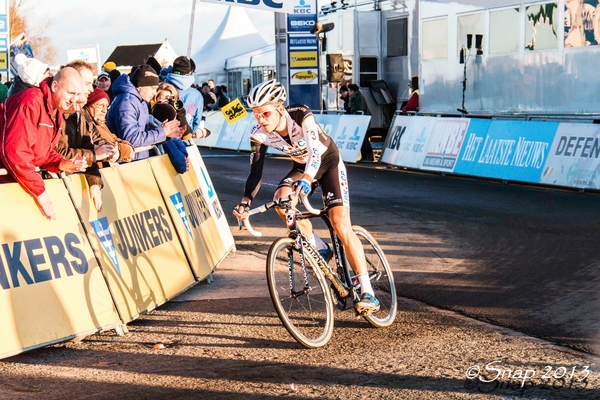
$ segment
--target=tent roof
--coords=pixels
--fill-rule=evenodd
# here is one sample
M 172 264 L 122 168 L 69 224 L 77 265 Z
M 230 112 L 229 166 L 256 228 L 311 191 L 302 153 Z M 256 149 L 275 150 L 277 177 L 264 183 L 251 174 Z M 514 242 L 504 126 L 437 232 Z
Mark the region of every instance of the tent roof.
M 243 7 L 234 7 L 230 6 L 221 23 L 215 32 L 203 46 L 194 52 L 191 56 L 196 65 L 196 73 L 201 74 L 224 71 L 226 59 L 238 55 L 267 46 L 268 44 L 258 31 L 248 16 Z
M 243 68 L 274 66 L 276 65 L 276 60 L 275 45 L 273 44 L 263 48 L 255 50 L 226 59 L 226 69 Z

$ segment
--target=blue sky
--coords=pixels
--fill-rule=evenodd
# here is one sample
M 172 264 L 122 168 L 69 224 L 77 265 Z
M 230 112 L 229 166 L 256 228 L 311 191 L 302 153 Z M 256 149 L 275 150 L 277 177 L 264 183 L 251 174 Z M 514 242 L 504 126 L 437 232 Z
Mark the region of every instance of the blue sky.
M 192 0 L 58 0 L 50 1 L 46 0 L 38 2 L 28 14 L 28 23 L 34 27 L 37 21 L 50 19 L 54 21 L 52 25 L 44 34 L 52 39 L 53 43 L 58 49 L 58 58 L 55 64 L 67 63 L 67 50 L 74 48 L 100 45 L 100 60 L 105 60 L 117 45 L 162 43 L 166 37 L 178 54 L 186 54 L 188 45 Z M 197 1 L 191 50 L 192 53 L 208 39 L 218 26 L 227 10 L 227 6 Z M 246 9 L 255 26 L 264 37 L 274 37 L 273 13 Z

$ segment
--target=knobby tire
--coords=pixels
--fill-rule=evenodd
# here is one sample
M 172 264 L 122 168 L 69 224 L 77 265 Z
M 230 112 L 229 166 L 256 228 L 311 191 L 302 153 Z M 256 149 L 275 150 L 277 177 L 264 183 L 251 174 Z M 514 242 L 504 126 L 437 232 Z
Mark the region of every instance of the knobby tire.
M 310 289 L 308 293 L 299 295 L 295 298 L 290 295 L 290 262 L 293 263 L 294 291 L 300 291 L 306 286 L 302 270 L 299 250 L 295 249 L 293 238 L 279 238 L 270 247 L 267 259 L 267 279 L 270 295 L 278 316 L 285 327 L 294 339 L 307 348 L 316 348 L 324 346 L 330 339 L 332 335 L 334 322 L 333 305 L 327 282 L 314 259 L 305 252 L 307 275 Z

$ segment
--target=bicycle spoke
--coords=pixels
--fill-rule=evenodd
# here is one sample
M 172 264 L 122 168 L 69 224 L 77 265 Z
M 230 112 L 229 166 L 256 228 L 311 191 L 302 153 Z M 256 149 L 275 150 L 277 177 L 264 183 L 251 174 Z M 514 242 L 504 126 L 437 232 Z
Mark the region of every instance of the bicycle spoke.
M 277 312 L 282 322 L 291 335 L 300 343 L 307 347 L 318 347 L 324 345 L 330 338 L 333 327 L 333 312 L 325 280 L 315 266 L 310 270 L 306 269 L 306 276 L 310 288 L 308 292 L 292 296 L 292 290 L 299 292 L 305 288 L 305 274 L 301 264 L 299 252 L 292 247 L 292 239 L 284 238 L 274 242 L 269 252 L 267 271 L 267 275 L 271 297 Z M 290 288 L 290 249 L 292 260 L 292 274 L 295 287 Z M 314 262 L 311 258 L 306 257 L 307 262 Z
M 362 244 L 365 255 L 367 266 L 369 270 L 369 275 L 375 296 L 380 301 L 380 310 L 364 318 L 374 326 L 379 327 L 388 326 L 394 321 L 397 309 L 396 298 L 396 293 L 393 276 L 391 270 L 379 245 L 365 229 L 355 225 L 354 229 Z

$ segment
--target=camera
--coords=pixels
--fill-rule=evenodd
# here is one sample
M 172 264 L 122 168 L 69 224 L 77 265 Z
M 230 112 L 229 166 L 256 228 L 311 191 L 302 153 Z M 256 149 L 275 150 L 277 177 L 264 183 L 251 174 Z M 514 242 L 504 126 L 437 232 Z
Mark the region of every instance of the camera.
M 183 101 L 179 99 L 175 100 L 172 98 L 168 100 L 168 103 L 172 106 L 177 110 L 183 109 L 184 108 L 184 104 Z

